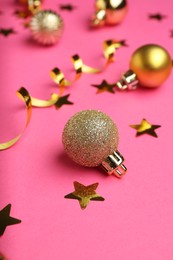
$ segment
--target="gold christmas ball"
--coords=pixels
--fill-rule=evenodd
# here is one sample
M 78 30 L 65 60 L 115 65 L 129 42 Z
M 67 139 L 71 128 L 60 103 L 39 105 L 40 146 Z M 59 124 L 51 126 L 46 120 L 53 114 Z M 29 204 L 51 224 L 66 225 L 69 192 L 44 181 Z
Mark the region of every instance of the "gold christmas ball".
M 130 61 L 130 69 L 136 74 L 139 81 L 139 84 L 146 87 L 151 88 L 160 86 L 168 77 L 170 75 L 172 68 L 172 61 L 170 56 L 168 52 L 162 47 L 158 45 L 154 44 L 147 44 L 149 45 L 144 45 L 137 49 L 132 55 Z
M 115 25 L 121 22 L 124 18 L 127 12 L 127 5 L 126 0 L 96 0 L 95 4 L 95 8 L 96 12 L 92 20 L 92 25 L 95 26 L 103 26 L 104 24 L 109 25 Z
M 40 43 L 46 45 L 50 45 L 56 43 L 60 38 L 62 34 L 64 28 L 64 24 L 62 19 L 60 15 L 53 11 L 49 10 L 42 10 L 44 11 L 40 11 L 33 15 L 30 22 L 30 29 L 32 33 L 34 39 Z
M 118 131 L 117 127 L 113 121 L 109 116 L 102 112 L 95 110 L 85 110 L 80 112 L 79 112 L 69 119 L 64 128 L 62 138 L 63 145 L 66 152 L 69 157 L 74 161 L 80 165 L 90 167 L 94 167 L 100 165 L 103 161 L 105 159 L 117 149 L 119 138 Z

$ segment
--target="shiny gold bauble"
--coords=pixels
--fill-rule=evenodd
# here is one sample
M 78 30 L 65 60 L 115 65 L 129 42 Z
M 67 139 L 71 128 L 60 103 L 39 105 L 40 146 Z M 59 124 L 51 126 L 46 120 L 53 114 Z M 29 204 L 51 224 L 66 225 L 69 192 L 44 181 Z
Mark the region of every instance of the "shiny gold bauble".
M 172 61 L 170 56 L 168 52 L 162 47 L 158 45 L 154 44 L 149 44 L 140 47 L 133 53 L 131 58 L 130 61 L 130 69 L 136 74 L 139 81 L 140 85 L 151 88 L 160 86 L 168 77 L 170 75 L 172 68 Z
M 126 0 L 96 0 L 95 5 L 96 14 L 95 15 L 93 19 L 92 24 L 96 26 L 103 26 L 104 24 L 109 25 L 114 25 L 119 23 L 123 20 L 125 15 L 126 15 L 127 9 L 127 5 Z

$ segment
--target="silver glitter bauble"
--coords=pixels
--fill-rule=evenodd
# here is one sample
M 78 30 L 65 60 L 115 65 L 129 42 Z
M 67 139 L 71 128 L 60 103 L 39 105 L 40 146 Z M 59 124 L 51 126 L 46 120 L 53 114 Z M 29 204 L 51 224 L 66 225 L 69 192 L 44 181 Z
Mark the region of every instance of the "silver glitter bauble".
M 84 110 L 74 115 L 66 124 L 64 128 L 62 139 L 64 146 L 66 152 L 71 159 L 77 163 L 84 166 L 91 167 L 100 165 L 103 161 L 105 159 L 116 150 L 118 143 L 119 138 L 118 135 L 118 131 L 117 127 L 110 117 L 104 113 L 96 110 Z
M 30 22 L 30 28 L 34 39 L 40 43 L 44 44 L 45 45 L 50 45 L 56 43 L 60 38 L 62 34 L 64 28 L 64 24 L 62 18 L 56 12 L 49 10 L 42 10 L 44 11 L 40 11 L 33 15 Z

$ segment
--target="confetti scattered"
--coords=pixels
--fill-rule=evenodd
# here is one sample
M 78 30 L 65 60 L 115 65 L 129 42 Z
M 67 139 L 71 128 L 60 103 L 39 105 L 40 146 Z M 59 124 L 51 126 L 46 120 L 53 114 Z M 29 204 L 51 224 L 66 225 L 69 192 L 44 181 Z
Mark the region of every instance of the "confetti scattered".
M 64 105 L 71 105 L 74 103 L 70 101 L 69 102 L 68 97 L 71 95 L 69 94 L 64 96 L 59 97 L 59 98 L 55 104 L 55 107 L 58 109 Z
M 162 126 L 158 125 L 153 125 L 149 123 L 146 119 L 142 119 L 141 123 L 137 125 L 131 125 L 129 126 L 137 130 L 136 136 L 139 136 L 144 134 L 148 134 L 154 137 L 158 137 L 155 131 L 158 128 Z
M 160 21 L 161 21 L 167 17 L 168 16 L 163 15 L 159 13 L 155 13 L 157 14 L 151 14 L 147 17 L 149 17 L 149 19 L 154 19 Z
M 102 84 L 95 85 L 97 84 L 92 84 L 92 86 L 97 88 L 97 92 L 95 93 L 100 93 L 104 92 L 115 93 L 114 88 L 115 88 L 115 84 L 110 84 L 105 80 L 104 80 L 100 83 Z
M 70 4 L 65 4 L 67 5 L 62 4 L 58 6 L 60 7 L 59 8 L 62 10 L 73 11 L 75 8 L 76 10 L 76 7 Z
M 10 216 L 11 206 L 11 204 L 8 204 L 7 206 L 0 211 L 0 235 L 1 237 L 4 233 L 7 226 L 13 225 L 21 223 L 21 220 L 14 218 Z
M 104 201 L 104 198 L 97 194 L 95 190 L 96 190 L 99 184 L 97 183 L 96 183 L 86 186 L 76 181 L 75 180 L 74 185 L 75 191 L 65 196 L 65 198 L 71 199 L 75 199 L 78 200 L 81 207 L 81 209 L 85 209 L 88 205 L 91 200 L 100 201 Z
M 8 29 L 0 28 L 0 34 L 1 34 L 6 37 L 10 35 L 11 34 L 15 34 L 16 32 L 11 28 Z

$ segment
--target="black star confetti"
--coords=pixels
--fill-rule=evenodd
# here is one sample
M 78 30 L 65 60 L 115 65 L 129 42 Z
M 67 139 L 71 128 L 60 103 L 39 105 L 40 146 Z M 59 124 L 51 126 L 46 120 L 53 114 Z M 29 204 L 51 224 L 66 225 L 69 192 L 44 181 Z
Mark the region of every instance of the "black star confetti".
M 4 233 L 7 226 L 13 225 L 21 223 L 21 220 L 14 218 L 10 216 L 11 206 L 11 204 L 8 204 L 7 206 L 0 211 L 0 235 L 1 237 Z
M 76 7 L 70 4 L 62 5 L 64 4 L 60 5 L 59 4 L 59 8 L 62 10 L 73 11 Z
M 143 119 L 140 124 L 136 125 L 131 125 L 129 126 L 137 130 L 136 136 L 139 136 L 144 134 L 148 134 L 154 137 L 158 137 L 155 131 L 158 128 L 162 126 L 158 125 L 153 125 L 149 123 L 146 119 Z
M 110 84 L 105 80 L 104 80 L 100 83 L 102 84 L 95 85 L 97 84 L 92 84 L 92 86 L 97 88 L 98 89 L 96 93 L 100 93 L 104 92 L 115 93 L 114 89 L 115 85 L 116 84 Z
M 147 17 L 149 17 L 149 19 L 154 19 L 160 21 L 161 21 L 166 18 L 166 16 L 159 13 L 155 13 L 157 14 L 151 14 Z
M 58 109 L 64 105 L 71 105 L 74 103 L 70 101 L 69 102 L 68 97 L 71 95 L 69 94 L 58 98 L 57 102 L 55 103 L 55 107 Z
M 104 201 L 104 198 L 97 194 L 96 191 L 97 188 L 99 184 L 97 183 L 96 183 L 86 186 L 76 181 L 75 180 L 74 185 L 75 191 L 65 196 L 65 198 L 74 199 L 78 200 L 80 205 L 82 209 L 85 209 L 88 205 L 91 200 L 100 201 Z
M 7 260 L 7 259 L 1 252 L 0 255 L 0 260 Z
M 128 44 L 127 44 L 125 39 L 124 39 L 120 41 L 119 40 L 120 45 L 124 47 L 128 47 Z
M 0 34 L 1 34 L 6 37 L 10 35 L 11 34 L 15 34 L 16 32 L 11 28 L 8 29 L 0 28 Z

